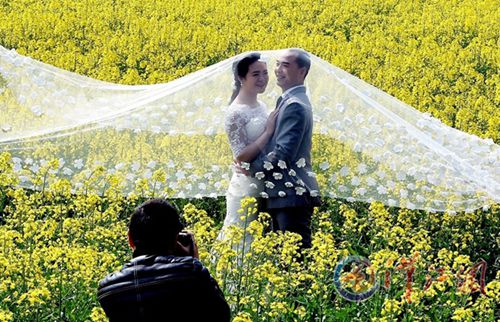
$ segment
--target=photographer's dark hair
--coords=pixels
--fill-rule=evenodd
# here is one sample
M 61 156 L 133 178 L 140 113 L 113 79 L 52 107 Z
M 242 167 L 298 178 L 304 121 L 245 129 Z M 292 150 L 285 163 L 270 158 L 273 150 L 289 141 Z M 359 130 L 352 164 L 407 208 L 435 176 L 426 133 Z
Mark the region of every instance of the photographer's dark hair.
M 230 105 L 237 96 L 241 88 L 241 84 L 239 78 L 245 78 L 249 70 L 249 66 L 261 58 L 261 54 L 257 52 L 252 52 L 245 55 L 240 59 L 233 63 L 233 78 L 234 76 L 233 85 L 233 92 L 229 102 Z
M 173 249 L 178 234 L 183 228 L 178 211 L 169 203 L 163 199 L 152 199 L 142 204 L 136 208 L 131 217 L 129 225 L 129 234 L 136 248 L 134 252 L 134 257 L 145 254 L 166 254 Z

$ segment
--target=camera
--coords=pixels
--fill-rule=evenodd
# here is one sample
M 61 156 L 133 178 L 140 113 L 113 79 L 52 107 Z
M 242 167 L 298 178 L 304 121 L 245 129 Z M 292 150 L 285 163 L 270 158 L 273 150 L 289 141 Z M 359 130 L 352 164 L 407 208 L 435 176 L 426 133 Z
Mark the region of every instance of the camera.
M 185 231 L 181 231 L 178 235 L 177 240 L 176 255 L 179 256 L 192 256 L 196 258 L 200 258 L 199 257 L 197 246 L 195 242 L 194 235 L 190 232 Z
M 193 242 L 194 243 L 192 234 L 191 234 L 187 232 L 180 232 L 178 235 L 178 240 L 182 245 L 186 247 L 190 247 L 193 246 Z

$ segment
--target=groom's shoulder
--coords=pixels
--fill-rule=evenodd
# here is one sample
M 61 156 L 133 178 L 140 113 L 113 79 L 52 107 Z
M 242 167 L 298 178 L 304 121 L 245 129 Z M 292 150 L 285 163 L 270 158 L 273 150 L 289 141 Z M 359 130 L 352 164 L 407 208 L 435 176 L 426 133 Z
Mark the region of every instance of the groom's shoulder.
M 295 105 L 299 105 L 302 107 L 307 108 L 311 108 L 311 105 L 309 100 L 307 96 L 305 95 L 295 95 L 290 97 L 289 97 L 285 104 L 288 106 Z

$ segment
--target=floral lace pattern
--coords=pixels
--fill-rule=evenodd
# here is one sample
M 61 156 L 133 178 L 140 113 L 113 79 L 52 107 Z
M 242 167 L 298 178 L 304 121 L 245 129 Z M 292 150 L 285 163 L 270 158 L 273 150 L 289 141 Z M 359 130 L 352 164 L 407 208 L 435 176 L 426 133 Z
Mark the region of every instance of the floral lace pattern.
M 265 124 L 267 119 L 267 113 L 265 105 L 261 102 L 256 106 L 252 107 L 244 104 L 233 103 L 230 106 L 225 121 L 225 128 L 234 157 L 238 156 L 245 147 L 256 140 L 261 135 L 265 128 Z

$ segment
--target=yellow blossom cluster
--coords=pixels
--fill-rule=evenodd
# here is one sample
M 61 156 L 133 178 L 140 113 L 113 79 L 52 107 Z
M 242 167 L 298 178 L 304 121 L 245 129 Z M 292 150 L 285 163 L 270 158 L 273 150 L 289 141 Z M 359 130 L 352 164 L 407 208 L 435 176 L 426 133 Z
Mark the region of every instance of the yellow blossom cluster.
M 493 233 L 499 225 L 498 208 L 444 218 L 439 222 L 424 212 L 389 208 L 377 203 L 369 205 L 344 203 L 334 200 L 325 200 L 325 205 L 313 213 L 312 248 L 300 250 L 300 236 L 292 233 L 269 232 L 270 218 L 268 214 L 259 212 L 255 198 L 244 198 L 239 212 L 242 218 L 258 217 L 243 227 L 229 227 L 225 239 L 217 239 L 221 224 L 216 219 L 216 200 L 198 200 L 198 206 L 181 200 L 183 221 L 194 234 L 198 243 L 200 258 L 219 282 L 231 307 L 235 321 L 300 321 L 317 319 L 341 319 L 359 305 L 345 298 L 333 282 L 333 274 L 339 267 L 339 262 L 350 255 L 361 255 L 372 261 L 368 267 L 356 266 L 342 268 L 342 289 L 361 294 L 378 285 L 379 290 L 364 302 L 365 311 L 359 313 L 367 320 L 395 320 L 404 318 L 459 319 L 481 316 L 493 321 L 495 308 L 499 301 L 499 279 L 488 268 L 475 264 L 480 258 L 476 253 L 492 243 Z M 95 297 L 97 282 L 107 274 L 120 268 L 130 257 L 126 239 L 126 226 L 132 209 L 151 194 L 152 186 L 146 185 L 144 195 L 125 197 L 110 188 L 104 194 L 72 192 L 68 183 L 61 179 L 46 180 L 43 190 L 27 190 L 15 187 L 16 177 L 9 154 L 1 154 L 2 165 L 0 173 L 5 180 L 0 186 L 2 205 L 0 232 L 0 269 L 3 277 L 0 283 L 0 315 L 3 321 L 49 320 L 56 315 L 69 320 L 84 320 L 101 321 L 106 318 Z M 457 228 L 474 235 L 473 243 L 468 241 L 467 248 L 461 248 L 459 235 L 451 233 Z M 252 235 L 252 240 L 246 252 L 237 246 L 246 234 Z M 490 263 L 499 245 L 482 254 Z M 401 227 L 397 236 L 391 233 L 396 227 Z M 463 225 L 461 216 L 467 217 L 467 225 Z M 55 168 L 57 160 L 47 162 Z M 476 231 L 480 224 L 487 228 Z M 420 243 L 427 247 L 414 247 Z
M 19 52 L 59 67 L 102 80 L 130 84 L 148 84 L 169 81 L 247 50 L 256 50 L 301 47 L 363 79 L 422 111 L 428 111 L 448 124 L 470 133 L 499 140 L 500 136 L 499 47 L 498 0 L 467 1 L 414 1 L 410 4 L 389 0 L 371 1 L 367 0 L 306 2 L 281 0 L 271 2 L 255 1 L 205 0 L 195 1 L 185 0 L 163 1 L 117 0 L 110 1 L 88 0 L 79 2 L 54 0 L 37 1 L 22 0 L 18 1 L 3 1 L 0 7 L 0 45 L 9 48 L 16 48 Z
M 172 80 L 247 50 L 302 47 L 423 111 L 427 111 L 449 125 L 470 133 L 500 141 L 499 0 L 431 1 L 358 0 L 344 1 L 219 1 L 57 0 L 0 2 L 0 44 L 47 63 L 94 78 L 126 84 L 151 84 Z M 199 248 L 200 258 L 220 284 L 231 307 L 233 321 L 332 321 L 357 319 L 367 321 L 423 320 L 494 321 L 500 305 L 500 274 L 497 270 L 500 251 L 500 206 L 459 214 L 437 213 L 387 207 L 379 203 L 349 203 L 329 199 L 313 214 L 312 248 L 302 251 L 297 234 L 269 232 L 270 217 L 256 208 L 254 198 L 242 200 L 241 217 L 258 216 L 244 228 L 230 227 L 225 240 L 216 240 L 225 210 L 222 199 L 173 200 L 182 206 L 182 215 L 188 229 L 194 232 Z M 127 197 L 121 193 L 126 177 L 118 170 L 110 174 L 102 164 L 97 164 L 68 181 L 57 174 L 64 169 L 64 160 L 51 158 L 55 150 L 74 155 L 86 152 L 91 165 L 94 150 L 107 151 L 104 159 L 119 156 L 127 166 L 135 161 L 127 148 L 139 149 L 147 160 L 169 160 L 172 153 L 184 156 L 175 166 L 189 165 L 195 175 L 204 176 L 207 166 L 193 147 L 193 139 L 203 148 L 228 145 L 226 137 L 168 137 L 146 133 L 138 134 L 137 145 L 130 145 L 127 131 L 115 136 L 103 131 L 83 149 L 77 141 L 60 146 L 53 142 L 22 153 L 25 161 L 32 154 L 47 161 L 36 168 L 16 169 L 16 163 L 7 152 L 0 155 L 0 321 L 106 321 L 95 295 L 98 281 L 131 258 L 126 239 L 127 222 L 134 207 L 148 197 L 173 197 L 176 187 L 169 185 L 175 174 L 164 168 L 154 169 L 147 178 L 134 180 L 134 189 Z M 347 300 L 332 282 L 339 262 L 353 254 L 369 259 L 370 267 L 344 267 L 345 288 L 360 295 L 375 285 L 367 279 L 375 275 L 378 291 L 361 304 Z M 333 167 L 356 156 L 341 144 L 315 135 L 313 157 L 319 163 L 327 160 Z M 231 165 L 230 151 L 214 158 L 214 165 Z M 253 236 L 247 252 L 237 245 L 247 235 Z M 34 185 L 34 190 L 18 188 L 28 178 Z M 228 183 L 207 181 L 224 191 Z M 319 184 L 327 185 L 327 175 L 318 175 Z M 0 112 L 0 116 L 16 112 L 12 109 Z M 189 184 L 180 176 L 177 185 Z

